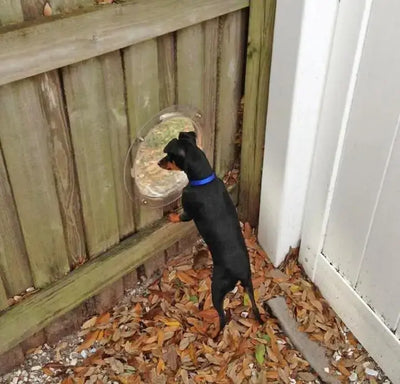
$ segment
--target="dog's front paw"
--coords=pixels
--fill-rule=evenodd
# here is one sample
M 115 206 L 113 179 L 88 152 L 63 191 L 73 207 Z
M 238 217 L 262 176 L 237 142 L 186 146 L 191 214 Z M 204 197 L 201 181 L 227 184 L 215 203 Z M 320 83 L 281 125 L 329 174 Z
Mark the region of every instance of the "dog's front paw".
M 173 223 L 177 223 L 181 221 L 180 219 L 180 215 L 176 213 L 172 213 L 168 215 L 168 220 Z

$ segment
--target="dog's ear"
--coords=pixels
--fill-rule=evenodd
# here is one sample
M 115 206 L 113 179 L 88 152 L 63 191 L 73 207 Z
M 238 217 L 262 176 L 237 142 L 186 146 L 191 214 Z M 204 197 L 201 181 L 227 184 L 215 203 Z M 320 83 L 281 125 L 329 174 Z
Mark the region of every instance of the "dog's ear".
M 186 140 L 190 142 L 195 145 L 196 145 L 196 133 L 193 131 L 189 131 L 191 132 L 180 132 L 179 135 L 179 139 Z
M 186 154 L 184 149 L 177 139 L 175 138 L 176 139 L 172 139 L 166 146 L 163 151 L 165 153 L 171 154 L 175 156 L 180 158 L 184 158 Z

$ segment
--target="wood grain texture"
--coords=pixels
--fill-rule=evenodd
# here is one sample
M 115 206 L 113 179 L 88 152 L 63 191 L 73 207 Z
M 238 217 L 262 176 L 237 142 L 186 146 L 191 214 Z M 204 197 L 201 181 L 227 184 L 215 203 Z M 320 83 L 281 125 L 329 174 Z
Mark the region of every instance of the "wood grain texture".
M 80 9 L 89 8 L 93 7 L 96 2 L 96 0 L 51 0 L 50 2 L 53 12 L 53 14 L 64 14 L 72 12 Z M 37 0 L 32 0 L 35 1 Z
M 33 25 L 25 25 L 17 30 L 8 30 L 0 31 L 0 84 L 6 83 L 65 66 L 96 56 L 123 48 L 225 14 L 248 6 L 248 0 L 138 0 L 133 2 L 129 2 L 102 7 L 97 7 L 94 11 L 58 18 L 40 20 Z
M 82 218 L 80 210 L 80 202 L 78 190 L 76 171 L 74 165 L 72 147 L 60 80 L 58 71 L 53 71 L 34 77 L 38 84 L 41 105 L 49 127 L 49 139 L 53 170 L 55 178 L 60 207 L 61 215 L 65 232 L 66 243 L 70 265 L 73 266 L 81 262 L 86 259 L 86 252 Z M 22 0 L 21 2 L 25 20 L 34 19 L 42 16 L 45 1 Z M 63 0 L 64 4 L 68 4 L 69 0 Z
M 21 0 L 19 1 L 18 1 L 21 5 L 24 20 L 32 20 L 37 18 L 41 16 L 43 16 L 44 6 L 46 4 L 47 0 Z
M 0 210 L 1 214 L 0 227 L 0 281 L 2 275 L 5 289 L 10 297 L 20 293 L 32 285 L 32 279 L 29 266 L 25 245 L 20 226 L 14 200 L 8 178 L 0 146 Z
M 100 60 L 96 58 L 67 67 L 63 69 L 63 77 L 70 123 L 71 132 L 79 183 L 87 245 L 89 256 L 94 257 L 119 242 L 119 232 L 113 169 L 113 159 L 111 151 L 108 119 L 102 67 Z
M 0 27 L 3 26 L 14 23 L 18 23 L 23 21 L 23 14 L 20 1 L 10 0 L 0 0 Z
M 124 61 L 127 91 L 128 113 L 130 133 L 131 140 L 135 140 L 140 135 L 140 131 L 145 124 L 160 110 L 159 97 L 158 52 L 157 43 L 154 39 L 133 46 L 124 50 Z M 137 228 L 140 229 L 162 217 L 163 213 L 162 208 L 151 208 L 143 206 L 138 198 L 135 202 L 135 215 Z
M 6 291 L 5 290 L 4 285 L 1 279 L 1 275 L 0 277 L 0 311 L 4 309 L 8 306 L 7 297 Z
M 10 349 L 26 338 L 34 334 L 48 325 L 56 318 L 66 313 L 103 289 L 105 280 L 110 284 L 116 281 L 126 274 L 132 271 L 157 252 L 169 247 L 180 239 L 188 237 L 196 230 L 193 222 L 175 224 L 160 222 L 125 240 L 111 250 L 75 270 L 51 286 L 26 299 L 18 305 L 3 313 L 0 317 L 0 354 Z
M 159 98 L 160 110 L 176 104 L 176 54 L 175 35 L 171 33 L 166 35 L 161 36 L 157 39 L 158 55 L 158 65 L 159 87 Z
M 119 233 L 120 238 L 126 237 L 129 234 L 133 233 L 134 228 L 133 205 L 124 186 L 124 164 L 129 145 L 129 137 L 127 116 L 126 111 L 124 77 L 122 61 L 120 52 L 114 52 L 101 56 L 99 59 L 101 63 L 103 73 L 105 92 L 105 97 L 108 120 L 109 137 L 111 148 L 113 170 L 118 217 Z M 131 188 L 131 184 L 126 187 Z
M 199 24 L 177 31 L 177 80 L 178 94 L 177 98 L 179 104 L 186 104 L 197 108 L 203 113 L 204 101 L 203 97 L 204 81 L 203 75 L 204 67 L 204 33 L 202 24 Z
M 50 128 L 50 138 L 53 163 L 53 167 L 60 204 L 60 209 L 64 227 L 69 260 L 71 266 L 83 261 L 86 257 L 85 243 L 83 229 L 83 224 L 81 215 L 76 172 L 74 166 L 72 148 L 67 120 L 59 76 L 57 71 L 52 71 L 36 77 L 40 88 L 40 98 L 43 110 Z M 43 9 L 45 1 L 22 0 L 21 3 L 25 20 L 35 19 L 43 15 Z M 68 1 L 64 0 L 59 2 L 59 6 L 57 12 L 54 8 L 54 2 L 51 3 L 53 14 L 61 12 L 61 4 L 67 5 Z
M 24 17 L 24 20 L 33 20 L 43 16 L 44 8 L 45 4 L 48 2 L 51 7 L 52 15 L 66 14 L 80 9 L 86 8 L 94 8 L 95 0 L 19 0 L 14 2 L 20 2 L 21 4 Z
M 204 115 L 203 119 L 204 123 L 204 127 L 202 145 L 204 150 L 211 165 L 214 163 L 214 147 L 217 107 L 217 85 L 218 57 L 219 27 L 219 18 L 214 18 L 203 23 L 204 35 L 204 59 L 203 80 L 204 84 L 203 91 L 203 111 Z
M 245 15 L 243 11 L 238 11 L 222 17 L 223 20 L 220 52 L 218 87 L 219 91 L 216 139 L 216 174 L 221 177 L 232 168 L 235 158 L 235 143 L 239 120 L 238 113 L 242 92 L 243 84 L 244 56 L 246 40 L 245 37 Z M 242 145 L 247 145 L 244 141 Z
M 0 88 L 0 103 L 2 107 L 0 111 L 0 138 L 11 185 L 13 192 L 24 237 L 34 281 L 36 287 L 42 287 L 62 276 L 69 270 L 69 266 L 60 211 L 51 161 L 51 150 L 49 144 L 49 128 L 39 100 L 39 90 L 35 79 L 28 79 L 8 85 Z
M 37 77 L 37 80 L 40 86 L 40 98 L 45 117 L 48 123 L 50 148 L 53 168 L 62 219 L 65 232 L 65 237 L 70 265 L 72 266 L 86 259 L 85 238 L 84 233 L 78 182 L 74 163 L 73 152 L 70 135 L 58 71 L 51 71 Z
M 247 58 L 245 84 L 245 101 L 243 121 L 242 144 L 241 152 L 239 210 L 240 217 L 244 220 L 249 221 L 254 227 L 258 224 L 261 178 L 267 107 L 268 103 L 268 95 L 272 50 L 273 35 L 275 16 L 276 0 L 268 0 L 264 1 L 252 0 L 250 4 L 249 27 L 247 51 Z

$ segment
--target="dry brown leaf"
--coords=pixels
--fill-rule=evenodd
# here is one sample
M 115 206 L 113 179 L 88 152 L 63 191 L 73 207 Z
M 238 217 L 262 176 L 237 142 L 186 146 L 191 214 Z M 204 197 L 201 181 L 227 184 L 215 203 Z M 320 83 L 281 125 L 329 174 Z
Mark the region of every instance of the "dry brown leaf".
M 251 226 L 247 221 L 244 225 L 244 230 L 243 234 L 245 239 L 250 239 L 252 236 L 252 228 Z
M 106 312 L 98 317 L 95 324 L 98 325 L 103 324 L 107 324 L 110 320 L 111 316 L 109 312 Z
M 160 375 L 165 369 L 165 364 L 162 358 L 161 357 L 158 361 L 156 370 L 158 375 Z
M 97 319 L 99 317 L 95 316 L 85 322 L 83 324 L 81 328 L 83 329 L 87 329 L 92 327 L 96 325 Z
M 83 343 L 77 348 L 77 352 L 81 352 L 82 350 L 90 348 L 97 339 L 98 336 L 100 332 L 101 331 L 97 330 L 96 331 L 89 333 L 86 337 Z
M 188 274 L 183 271 L 178 271 L 177 270 L 176 275 L 179 279 L 180 280 L 184 283 L 189 285 L 189 286 L 198 284 L 197 283 L 197 281 Z
M 180 375 L 184 384 L 189 384 L 189 379 L 187 371 L 185 369 L 181 369 Z

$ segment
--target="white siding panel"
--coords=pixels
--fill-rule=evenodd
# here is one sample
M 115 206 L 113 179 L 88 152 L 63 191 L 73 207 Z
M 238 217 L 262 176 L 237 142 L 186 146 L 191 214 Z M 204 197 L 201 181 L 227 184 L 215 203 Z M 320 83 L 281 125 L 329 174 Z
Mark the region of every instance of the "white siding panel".
M 319 123 L 314 156 L 308 189 L 304 217 L 300 254 L 300 260 L 307 273 L 312 277 L 315 271 L 315 261 L 321 250 L 324 238 L 336 174 L 346 128 L 359 66 L 360 58 L 370 13 L 371 1 L 359 0 L 346 0 L 340 2 L 338 12 L 324 96 Z
M 373 2 L 368 29 L 351 111 L 336 185 L 332 203 L 323 253 L 338 269 L 341 274 L 354 286 L 370 229 L 379 189 L 381 185 L 385 166 L 395 130 L 399 112 L 400 88 L 400 49 L 393 49 L 400 44 L 400 24 L 397 19 L 400 12 L 400 2 L 396 0 L 382 0 Z
M 397 131 L 395 140 L 379 200 L 363 260 L 361 265 L 361 269 L 357 283 L 356 290 L 365 301 L 372 306 L 390 328 L 394 330 L 396 328 L 398 316 L 400 312 L 400 289 L 399 274 L 400 270 L 399 257 L 400 221 L 400 136 Z

